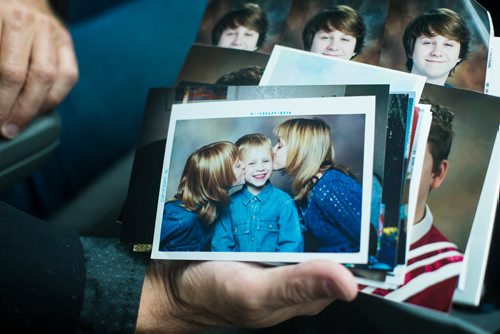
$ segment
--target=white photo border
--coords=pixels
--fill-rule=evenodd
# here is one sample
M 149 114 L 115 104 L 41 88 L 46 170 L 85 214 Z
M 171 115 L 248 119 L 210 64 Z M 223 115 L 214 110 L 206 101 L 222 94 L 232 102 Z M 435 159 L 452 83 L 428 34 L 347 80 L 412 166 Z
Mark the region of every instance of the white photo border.
M 325 85 L 354 84 L 390 84 L 390 93 L 394 93 L 404 91 L 415 92 L 416 101 L 419 101 L 426 81 L 426 77 L 419 75 L 404 72 L 332 57 L 301 50 L 291 48 L 279 45 L 275 45 L 260 81 L 259 85 L 316 85 L 321 84 Z
M 226 260 L 239 261 L 291 263 L 300 262 L 315 258 L 323 258 L 342 263 L 366 263 L 368 259 L 370 211 L 373 164 L 373 147 L 375 112 L 375 96 L 333 97 L 263 100 L 227 101 L 220 102 L 216 101 L 173 105 L 167 135 L 162 176 L 158 202 L 151 258 L 175 260 Z M 213 252 L 207 251 L 193 252 L 171 251 L 159 251 L 160 237 L 163 210 L 172 152 L 176 149 L 173 145 L 177 122 L 183 120 L 199 120 L 219 118 L 266 117 L 295 116 L 300 117 L 343 115 L 364 115 L 365 119 L 364 133 L 363 168 L 361 227 L 360 248 L 358 253 L 289 253 L 251 252 Z

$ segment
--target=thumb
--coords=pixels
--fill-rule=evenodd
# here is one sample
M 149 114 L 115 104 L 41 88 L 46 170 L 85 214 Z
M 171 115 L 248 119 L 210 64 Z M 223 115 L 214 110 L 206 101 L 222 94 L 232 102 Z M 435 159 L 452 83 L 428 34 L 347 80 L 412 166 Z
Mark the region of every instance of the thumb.
M 357 292 L 357 284 L 351 272 L 343 266 L 335 262 L 327 260 L 313 260 L 290 266 L 285 266 L 272 269 L 280 272 L 279 277 L 270 271 L 264 271 L 264 275 L 273 275 L 273 281 L 277 286 L 268 290 L 275 293 L 275 300 L 282 300 L 283 306 L 292 305 L 303 304 L 316 301 L 322 299 L 339 299 L 347 301 L 353 300 L 356 296 Z

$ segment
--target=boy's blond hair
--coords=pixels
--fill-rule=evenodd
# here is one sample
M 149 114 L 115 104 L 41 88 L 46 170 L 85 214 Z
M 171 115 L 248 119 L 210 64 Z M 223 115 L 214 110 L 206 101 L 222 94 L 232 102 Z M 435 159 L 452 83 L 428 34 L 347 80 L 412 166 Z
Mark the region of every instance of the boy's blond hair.
M 249 149 L 258 147 L 262 147 L 269 150 L 270 155 L 272 160 L 273 156 L 273 152 L 272 143 L 270 139 L 265 135 L 256 133 L 257 134 L 249 134 L 245 135 L 237 140 L 235 144 L 238 147 L 240 155 L 240 159 L 244 160 L 243 159 Z

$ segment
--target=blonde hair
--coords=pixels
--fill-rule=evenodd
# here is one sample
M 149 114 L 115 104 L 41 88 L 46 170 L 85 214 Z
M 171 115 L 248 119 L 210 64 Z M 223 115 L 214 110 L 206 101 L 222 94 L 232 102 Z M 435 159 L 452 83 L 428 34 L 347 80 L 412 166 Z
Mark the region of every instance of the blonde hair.
M 296 194 L 295 200 L 301 200 L 307 195 L 311 188 L 312 184 L 312 180 L 318 172 L 322 172 L 333 166 L 334 151 L 332 139 L 332 134 L 330 128 L 323 120 L 315 118 L 311 119 L 299 118 L 288 120 L 278 125 L 274 130 L 275 134 L 285 141 L 287 150 L 285 170 L 288 174 L 294 177 L 292 185 L 293 192 Z
M 245 156 L 248 150 L 252 148 L 259 148 L 261 147 L 269 150 L 270 155 L 273 160 L 273 149 L 271 139 L 266 136 L 262 134 L 247 134 L 237 140 L 235 144 L 238 147 L 240 155 L 240 159 Z
M 210 224 L 216 219 L 218 205 L 229 205 L 229 195 L 227 189 L 235 182 L 235 176 L 233 167 L 239 158 L 239 153 L 237 148 L 233 143 L 229 142 L 221 141 L 204 146 L 191 154 L 187 160 L 175 197 L 183 202 L 186 209 L 199 212 L 199 218 L 203 223 Z

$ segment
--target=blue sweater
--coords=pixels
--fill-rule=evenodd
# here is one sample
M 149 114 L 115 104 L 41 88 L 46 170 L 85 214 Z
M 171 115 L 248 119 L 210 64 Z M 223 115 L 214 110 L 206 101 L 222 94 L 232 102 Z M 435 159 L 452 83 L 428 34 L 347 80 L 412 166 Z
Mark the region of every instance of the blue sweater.
M 313 188 L 306 208 L 302 206 L 302 210 L 305 228 L 311 233 L 316 244 L 311 251 L 344 253 L 359 251 L 360 245 L 362 188 L 354 179 L 337 170 L 329 170 L 324 173 L 322 177 Z

